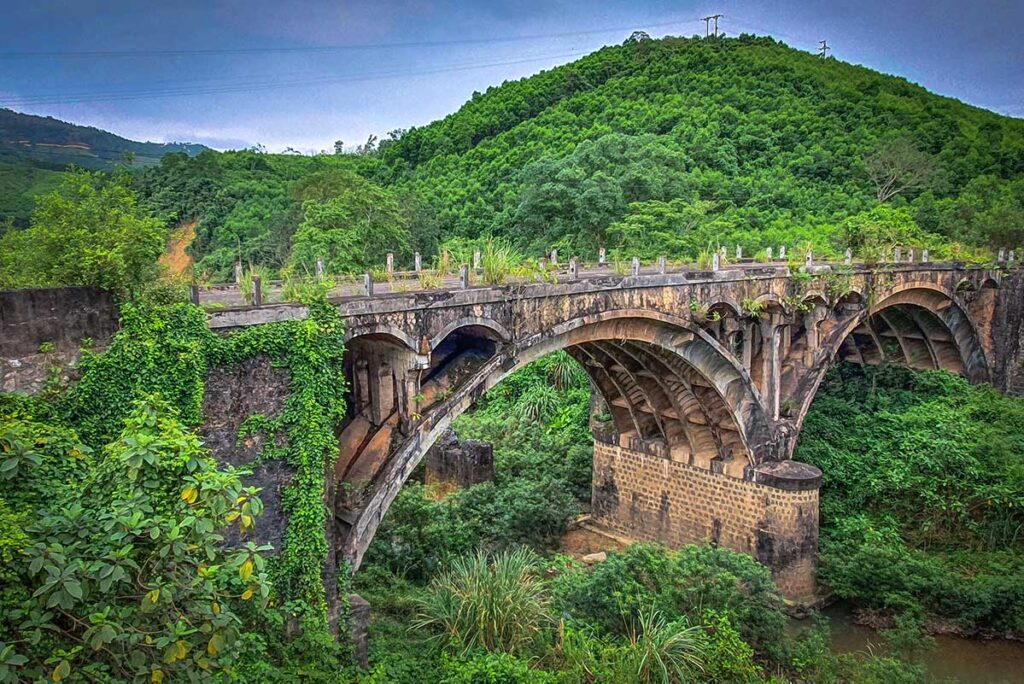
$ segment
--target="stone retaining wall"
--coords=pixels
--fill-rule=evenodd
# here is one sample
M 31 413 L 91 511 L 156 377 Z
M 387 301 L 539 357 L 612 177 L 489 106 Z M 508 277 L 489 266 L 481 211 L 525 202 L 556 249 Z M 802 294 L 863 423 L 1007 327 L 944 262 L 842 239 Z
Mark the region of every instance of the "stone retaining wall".
M 102 349 L 119 328 L 119 313 L 111 293 L 94 288 L 68 287 L 58 288 L 0 291 L 0 391 L 34 393 L 43 388 L 50 377 L 55 374 L 67 379 L 69 367 L 76 363 L 84 341 L 90 343 L 93 349 Z

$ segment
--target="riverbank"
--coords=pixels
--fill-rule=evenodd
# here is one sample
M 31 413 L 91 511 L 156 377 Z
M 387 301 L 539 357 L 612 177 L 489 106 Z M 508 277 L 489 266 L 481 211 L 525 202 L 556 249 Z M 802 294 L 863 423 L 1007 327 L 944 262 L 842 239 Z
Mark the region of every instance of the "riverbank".
M 1013 640 L 968 638 L 949 633 L 934 634 L 935 648 L 921 656 L 921 660 L 929 676 L 938 679 L 953 679 L 962 684 L 1010 684 L 1024 680 L 1024 642 Z M 836 653 L 853 653 L 864 652 L 879 654 L 885 651 L 884 640 L 876 629 L 861 623 L 848 604 L 840 602 L 824 608 L 821 612 L 829 627 L 831 650 Z M 797 623 L 796 630 L 802 629 L 803 623 Z

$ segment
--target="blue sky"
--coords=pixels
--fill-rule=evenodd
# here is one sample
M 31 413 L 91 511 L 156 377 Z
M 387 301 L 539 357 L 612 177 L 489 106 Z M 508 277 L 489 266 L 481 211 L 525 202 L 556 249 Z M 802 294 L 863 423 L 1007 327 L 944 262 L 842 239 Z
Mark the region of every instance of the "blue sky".
M 634 27 L 655 36 L 704 34 L 703 15 L 723 13 L 720 28 L 731 36 L 741 32 L 770 34 L 800 49 L 811 50 L 825 37 L 839 59 L 903 76 L 934 91 L 1012 116 L 1024 117 L 1024 2 L 785 0 L 652 1 L 606 2 L 595 0 L 456 2 L 429 0 L 358 2 L 300 0 L 210 0 L 206 2 L 151 0 L 0 0 L 0 106 L 95 126 L 139 140 L 201 142 L 223 150 L 261 143 L 274 152 L 290 146 L 305 152 L 330 148 L 338 138 L 350 146 L 393 129 L 425 124 L 455 110 L 475 92 L 568 61 L 607 44 L 622 42 Z

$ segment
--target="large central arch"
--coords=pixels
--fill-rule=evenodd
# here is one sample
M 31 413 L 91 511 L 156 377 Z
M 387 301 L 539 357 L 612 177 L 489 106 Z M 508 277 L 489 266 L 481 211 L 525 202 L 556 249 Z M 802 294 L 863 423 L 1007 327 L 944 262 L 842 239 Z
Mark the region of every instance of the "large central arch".
M 339 551 L 357 568 L 388 508 L 427 451 L 459 415 L 472 406 L 478 398 L 508 375 L 554 351 L 565 349 L 580 362 L 608 404 L 619 440 L 651 448 L 682 462 L 735 461 L 740 469 L 775 457 L 777 449 L 771 422 L 745 368 L 706 331 L 684 319 L 649 311 L 620 310 L 570 319 L 541 334 L 517 341 L 502 339 L 496 326 L 472 319 L 447 334 L 478 340 L 483 330 L 491 344 L 480 345 L 491 355 L 484 357 L 479 348 L 469 348 L 459 356 L 477 356 L 475 370 L 443 394 L 411 425 L 407 435 L 392 438 L 389 452 L 379 471 L 374 473 L 357 510 L 347 523 Z M 432 394 L 426 386 L 422 394 Z

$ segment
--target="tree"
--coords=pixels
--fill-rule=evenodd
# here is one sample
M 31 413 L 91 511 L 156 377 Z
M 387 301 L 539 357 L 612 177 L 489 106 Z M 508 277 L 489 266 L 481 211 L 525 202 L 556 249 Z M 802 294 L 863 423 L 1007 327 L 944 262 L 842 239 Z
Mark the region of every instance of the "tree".
M 292 189 L 295 196 L 302 200 L 303 220 L 294 236 L 290 264 L 297 269 L 305 268 L 311 270 L 317 259 L 323 258 L 329 273 L 350 273 L 383 262 L 386 252 L 408 252 L 410 237 L 403 214 L 393 193 L 349 171 L 331 170 L 310 175 Z
M 848 218 L 840 225 L 839 237 L 843 246 L 851 249 L 853 253 L 868 261 L 877 261 L 891 254 L 896 246 L 912 247 L 924 247 L 938 242 L 938 238 L 921 230 L 908 210 L 903 208 L 896 208 L 886 205 L 879 205 L 872 209 Z
M 910 138 L 899 138 L 881 143 L 863 160 L 869 177 L 876 187 L 876 197 L 882 204 L 898 194 L 924 187 L 932 178 L 937 170 L 935 161 L 932 156 L 922 151 Z
M 341 140 L 336 140 L 334 143 L 334 154 L 339 155 L 344 154 L 344 142 Z
M 133 293 L 157 275 L 157 260 L 165 248 L 166 230 L 161 220 L 147 216 L 128 187 L 129 177 L 77 171 L 66 174 L 57 190 L 39 197 L 30 228 L 23 231 L 11 231 L 0 237 L 0 287 L 97 286 L 119 294 Z

